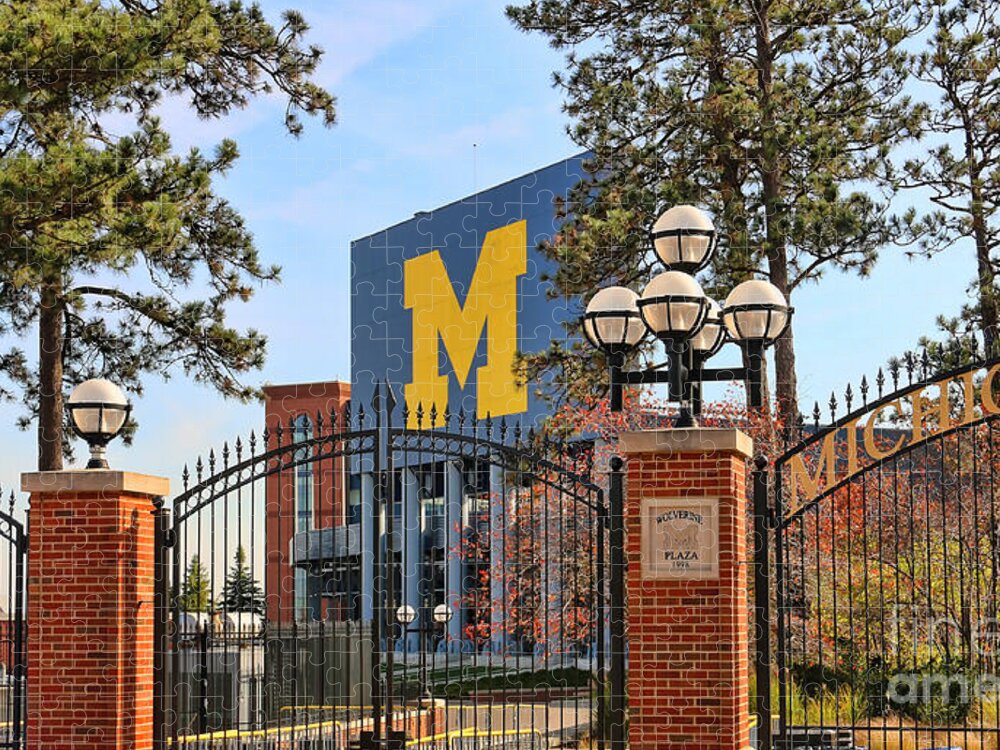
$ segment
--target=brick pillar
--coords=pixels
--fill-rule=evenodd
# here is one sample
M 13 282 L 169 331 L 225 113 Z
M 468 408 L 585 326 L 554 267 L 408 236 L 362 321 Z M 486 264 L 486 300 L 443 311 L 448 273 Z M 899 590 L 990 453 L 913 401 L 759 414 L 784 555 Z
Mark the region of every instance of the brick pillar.
M 746 541 L 747 519 L 745 463 L 753 448 L 750 438 L 737 430 L 700 428 L 625 433 L 620 439 L 622 454 L 627 461 L 626 514 L 627 593 L 629 661 L 628 686 L 630 750 L 744 750 L 749 746 L 748 675 L 748 603 L 746 573 Z
M 22 474 L 22 490 L 31 493 L 28 598 L 28 659 L 30 678 L 27 709 L 29 750 L 88 748 L 92 750 L 141 750 L 152 748 L 154 544 L 154 500 L 170 493 L 167 479 L 118 471 L 88 470 Z

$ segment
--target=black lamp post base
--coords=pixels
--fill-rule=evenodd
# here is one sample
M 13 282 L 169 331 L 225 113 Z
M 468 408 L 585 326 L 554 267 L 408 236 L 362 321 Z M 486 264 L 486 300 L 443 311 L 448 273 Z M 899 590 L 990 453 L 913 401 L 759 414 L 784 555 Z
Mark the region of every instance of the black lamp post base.
M 674 424 L 674 428 L 695 428 L 699 426 L 689 407 L 683 406 L 680 410 Z

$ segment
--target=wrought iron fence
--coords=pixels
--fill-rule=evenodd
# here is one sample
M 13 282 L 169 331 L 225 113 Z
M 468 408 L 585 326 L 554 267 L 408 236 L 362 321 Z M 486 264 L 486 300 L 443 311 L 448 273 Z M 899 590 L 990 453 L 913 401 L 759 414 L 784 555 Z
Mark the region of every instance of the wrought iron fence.
M 592 474 L 590 445 L 548 439 L 515 423 L 395 405 L 390 391 L 380 389 L 370 411 L 349 406 L 324 414 L 299 414 L 197 461 L 161 530 L 162 563 L 157 694 L 164 742 L 203 746 L 318 747 L 419 742 L 428 747 L 512 747 L 541 736 L 603 748 L 609 729 L 608 601 L 611 588 L 604 489 Z M 399 608 L 412 607 L 407 622 Z
M 26 523 L 15 517 L 15 495 L 12 490 L 7 497 L 7 507 L 0 511 L 0 600 L 3 604 L 0 610 L 0 748 L 20 749 L 26 746 L 27 688 L 28 677 L 27 662 L 27 584 L 28 540 Z
M 758 599 L 758 620 L 774 627 L 757 629 L 760 636 L 775 638 L 777 747 L 797 747 L 819 742 L 842 747 L 947 746 L 990 748 L 1000 747 L 1000 596 L 1000 510 L 996 496 L 1000 454 L 1000 434 L 997 383 L 1000 360 L 970 363 L 943 373 L 926 358 L 909 357 L 855 391 L 848 389 L 843 396 L 847 414 L 837 415 L 837 397 L 830 397 L 831 424 L 819 427 L 819 407 L 814 410 L 815 428 L 799 429 L 770 474 L 759 465 L 765 493 L 769 477 L 774 508 L 758 507 L 758 525 L 774 528 L 774 548 L 758 548 L 757 565 L 764 587 Z M 771 662 L 768 642 L 758 642 L 759 674 L 769 678 Z M 770 618 L 769 573 L 773 553 L 776 618 Z M 768 685 L 759 691 L 758 712 L 765 715 L 771 705 Z

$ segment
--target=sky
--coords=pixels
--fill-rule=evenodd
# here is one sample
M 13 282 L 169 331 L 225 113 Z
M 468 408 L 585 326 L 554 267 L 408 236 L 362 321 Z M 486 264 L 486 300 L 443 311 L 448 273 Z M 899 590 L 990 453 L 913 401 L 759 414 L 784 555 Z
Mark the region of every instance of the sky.
M 567 136 L 560 92 L 551 87 L 551 73 L 563 65 L 562 54 L 549 49 L 543 37 L 519 33 L 503 16 L 503 3 L 492 0 L 265 0 L 261 5 L 275 23 L 286 6 L 300 10 L 313 28 L 308 39 L 326 50 L 317 80 L 338 96 L 338 124 L 330 130 L 310 119 L 301 139 L 290 137 L 282 126 L 283 104 L 277 98 L 263 99 L 223 120 L 202 122 L 179 100 L 166 101 L 160 113 L 178 152 L 193 146 L 208 149 L 226 136 L 238 140 L 242 159 L 217 188 L 245 215 L 263 261 L 282 265 L 282 285 L 262 288 L 249 304 L 232 306 L 232 324 L 256 327 L 269 337 L 269 357 L 263 370 L 247 378 L 252 384 L 349 379 L 351 330 L 348 318 L 351 240 L 581 151 Z M 973 248 L 957 246 L 931 260 L 908 261 L 901 252 L 887 251 L 867 280 L 832 272 L 821 283 L 798 291 L 795 301 L 795 327 L 801 402 L 804 408 L 868 374 L 933 330 L 938 313 L 955 314 L 964 302 L 973 266 Z M 183 464 L 263 424 L 263 405 L 230 402 L 178 375 L 167 383 L 150 378 L 144 396 L 133 401 L 140 428 L 132 448 L 114 442 L 108 450 L 112 467 L 169 477 L 176 493 Z M 0 404 L 0 487 L 17 487 L 19 474 L 34 468 L 35 435 L 15 429 L 16 407 Z M 26 332 L 29 351 L 35 334 Z

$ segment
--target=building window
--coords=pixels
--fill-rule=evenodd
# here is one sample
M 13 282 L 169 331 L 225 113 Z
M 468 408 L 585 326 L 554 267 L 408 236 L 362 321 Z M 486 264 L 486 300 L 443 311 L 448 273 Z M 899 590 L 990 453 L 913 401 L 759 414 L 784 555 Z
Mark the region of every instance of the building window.
M 312 462 L 304 460 L 309 457 L 310 448 L 305 447 L 296 451 L 295 460 L 299 462 L 295 468 L 295 490 L 296 532 L 310 531 L 313 527 L 313 518 L 314 512 L 313 505 L 314 483 Z M 301 415 L 294 421 L 293 440 L 294 444 L 309 441 L 312 437 L 312 426 L 308 416 Z
M 438 462 L 425 468 L 421 473 L 420 500 L 421 504 L 424 559 L 424 568 L 421 578 L 421 592 L 431 607 L 445 601 L 445 558 L 446 534 L 445 463 Z
M 347 520 L 347 524 L 357 524 L 361 522 L 362 497 L 361 482 L 361 476 L 358 474 L 351 474 L 349 480 Z
M 314 505 L 314 475 L 312 462 L 307 460 L 311 451 L 311 447 L 303 447 L 295 452 L 294 487 L 295 529 L 297 533 L 307 532 L 313 529 Z M 295 571 L 295 598 L 294 607 L 297 619 L 304 619 L 314 615 L 309 588 L 309 576 L 307 571 L 297 567 Z M 301 415 L 294 419 L 292 437 L 293 443 L 303 443 L 313 438 L 312 424 L 308 416 Z

